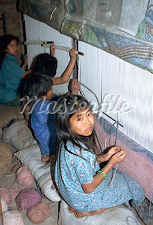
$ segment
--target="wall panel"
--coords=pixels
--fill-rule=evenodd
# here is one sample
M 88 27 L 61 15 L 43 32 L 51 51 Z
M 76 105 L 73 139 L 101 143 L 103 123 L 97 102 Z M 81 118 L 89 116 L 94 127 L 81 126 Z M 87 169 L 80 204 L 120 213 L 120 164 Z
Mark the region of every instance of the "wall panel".
M 79 41 L 78 44 L 79 51 L 84 52 L 84 56 L 78 56 L 78 70 L 79 79 L 82 83 L 81 88 L 86 97 L 93 102 L 97 102 L 95 97 L 96 95 L 102 107 L 101 112 L 104 111 L 109 117 L 105 116 L 102 112 L 101 115 L 113 124 L 114 122 L 110 117 L 120 122 L 124 127 L 119 126 L 119 129 L 125 134 L 151 152 L 153 152 L 152 145 L 153 147 L 153 136 L 152 132 L 153 122 L 153 99 L 152 95 L 153 89 L 153 75 L 149 72 L 126 62 L 100 49 Z M 27 40 L 53 40 L 56 44 L 70 47 L 72 44 L 72 39 L 62 34 L 50 27 L 25 15 Z M 57 75 L 61 75 L 65 68 L 69 60 L 68 52 L 56 50 L 56 56 L 59 62 Z M 49 50 L 39 46 L 28 46 L 28 54 L 30 62 L 34 56 L 39 53 L 45 51 L 49 52 Z M 60 87 L 53 88 L 59 93 L 64 93 L 67 89 L 67 84 Z M 85 88 L 84 85 L 90 89 Z
M 80 61 L 79 78 L 82 82 L 86 82 L 86 85 L 98 96 L 99 100 L 102 104 L 102 108 L 108 115 L 121 123 L 123 127 L 119 126 L 120 130 L 145 148 L 152 152 L 153 152 L 153 133 L 152 135 L 153 119 L 153 77 L 152 73 L 144 70 L 126 62 L 116 57 L 94 47 L 86 44 L 82 42 L 79 42 L 79 47 L 80 51 L 84 51 L 85 55 Z M 103 114 L 101 115 L 113 124 L 115 122 Z M 94 100 L 93 94 L 87 95 L 90 100 Z
M 72 39 L 62 34 L 58 31 L 41 22 L 38 21 L 26 15 L 24 15 L 26 30 L 26 38 L 28 42 L 33 41 L 54 41 L 56 45 L 58 45 L 72 48 Z M 56 49 L 55 54 L 56 59 L 57 58 L 58 62 L 57 75 L 55 76 L 61 76 L 65 69 L 69 61 L 70 57 L 68 52 L 62 50 Z M 32 61 L 34 57 L 40 53 L 49 53 L 49 48 L 47 47 L 45 48 L 40 45 L 27 45 L 28 59 L 28 63 L 30 67 Z M 67 92 L 67 84 L 63 84 L 63 85 L 54 86 L 54 92 L 58 94 L 63 94 Z

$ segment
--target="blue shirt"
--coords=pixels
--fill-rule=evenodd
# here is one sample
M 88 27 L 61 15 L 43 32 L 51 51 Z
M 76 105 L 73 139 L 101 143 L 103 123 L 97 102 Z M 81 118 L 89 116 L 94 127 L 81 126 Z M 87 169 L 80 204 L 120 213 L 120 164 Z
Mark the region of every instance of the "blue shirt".
M 67 147 L 70 152 L 66 151 L 63 145 L 56 162 L 55 173 L 55 181 L 60 193 L 69 206 L 70 206 L 76 210 L 84 212 L 96 210 L 102 208 L 106 208 L 116 206 L 125 202 L 133 198 L 135 205 L 141 203 L 144 199 L 144 193 L 141 188 L 136 181 L 123 172 L 112 170 L 107 174 L 107 179 L 104 179 L 100 184 L 93 192 L 88 194 L 83 191 L 81 184 L 88 184 L 93 182 L 93 178 L 96 173 L 100 168 L 98 163 L 96 160 L 96 155 L 90 152 L 83 149 L 79 150 L 80 149 L 69 141 L 67 143 Z
M 18 95 L 17 92 L 22 76 L 25 72 L 19 65 L 16 58 L 14 56 L 7 54 L 6 54 L 4 59 L 2 65 L 0 72 L 0 102 L 2 103 L 6 103 L 11 101 L 17 98 Z
M 39 100 L 39 102 L 37 102 L 32 111 L 31 118 L 31 127 L 34 132 L 35 138 L 37 139 L 41 152 L 42 155 L 46 155 L 55 154 L 55 146 L 56 132 L 54 124 L 54 114 L 52 114 L 52 109 L 51 111 L 52 102 L 54 105 L 56 101 L 53 101 L 53 98 L 52 101 L 46 100 L 45 101 Z

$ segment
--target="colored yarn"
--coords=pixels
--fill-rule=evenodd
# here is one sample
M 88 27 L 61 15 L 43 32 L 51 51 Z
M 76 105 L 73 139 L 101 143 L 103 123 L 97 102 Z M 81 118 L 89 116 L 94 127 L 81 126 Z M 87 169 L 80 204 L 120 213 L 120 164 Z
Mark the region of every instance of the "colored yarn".
M 31 173 L 29 168 L 26 166 L 24 166 L 22 167 L 17 170 L 17 175 L 16 173 L 17 177 L 17 180 L 18 184 L 22 185 L 23 186 L 28 187 L 33 184 L 34 180 L 34 178 Z
M 1 196 L 4 197 L 5 200 L 8 205 L 10 205 L 12 201 L 12 199 L 15 199 L 19 193 L 24 189 L 22 188 L 0 188 Z
M 12 199 L 15 199 L 18 195 L 23 189 L 24 188 L 8 188 L 9 193 L 10 192 Z
M 42 223 L 51 215 L 50 210 L 50 209 L 47 203 L 40 202 L 42 203 L 39 203 L 30 208 L 27 213 L 27 216 L 32 223 L 37 224 Z
M 33 189 L 28 189 L 30 190 L 24 190 L 20 192 L 18 196 L 17 196 L 15 200 L 16 200 L 16 204 L 19 211 L 20 210 L 28 209 L 38 203 L 41 202 L 41 196 L 38 191 L 37 191 Z
M 6 188 L 0 188 L 1 196 L 4 197 L 5 200 L 8 205 L 10 205 L 10 204 L 12 200 L 11 194 L 9 190 Z
M 2 209 L 2 213 L 6 212 L 8 210 L 8 206 L 4 197 L 1 197 L 1 201 Z
M 5 225 L 24 225 L 23 220 L 23 219 L 20 212 L 15 210 L 13 211 L 7 211 L 3 213 L 3 221 Z

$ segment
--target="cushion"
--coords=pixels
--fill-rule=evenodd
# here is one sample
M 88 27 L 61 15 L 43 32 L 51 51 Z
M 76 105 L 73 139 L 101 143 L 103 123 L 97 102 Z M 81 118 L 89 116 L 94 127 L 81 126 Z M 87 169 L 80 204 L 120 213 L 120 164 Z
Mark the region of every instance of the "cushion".
M 18 150 L 22 149 L 23 148 L 37 143 L 37 142 L 34 138 L 31 131 L 28 127 L 29 126 L 25 125 L 25 120 L 18 120 L 20 121 L 16 121 L 9 126 L 9 127 L 4 129 L 2 135 L 2 140 L 7 143 L 8 143 Z
M 60 198 L 58 194 L 52 181 L 50 170 L 50 164 L 48 163 L 41 162 L 41 156 L 40 149 L 37 143 L 34 145 L 22 149 L 15 153 L 15 154 L 18 158 L 24 165 L 28 166 L 32 174 L 36 180 L 40 187 L 42 192 L 49 200 L 54 201 L 60 201 Z
M 23 113 L 22 115 L 20 112 L 21 109 L 20 106 L 12 107 L 7 106 L 0 104 L 1 119 L 0 120 L 0 128 L 2 128 L 7 124 L 13 119 L 19 119 L 17 120 L 24 119 Z
M 12 153 L 14 150 L 14 148 L 8 144 L 3 142 L 0 142 L 0 179 L 6 174 L 11 164 L 12 158 Z
M 111 208 L 97 215 L 83 217 L 81 218 L 76 218 L 73 213 L 70 213 L 67 208 L 68 207 L 66 203 L 62 200 L 61 199 L 59 218 L 59 225 L 94 225 L 120 225 L 135 224 L 140 225 L 140 224 L 133 213 L 127 208 L 122 205 Z M 72 223 L 69 222 L 72 221 Z

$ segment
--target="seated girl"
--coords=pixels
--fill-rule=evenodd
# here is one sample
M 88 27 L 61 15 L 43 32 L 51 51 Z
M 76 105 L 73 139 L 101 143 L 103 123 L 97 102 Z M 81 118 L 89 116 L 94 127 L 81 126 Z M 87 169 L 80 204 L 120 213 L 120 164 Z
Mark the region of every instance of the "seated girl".
M 20 100 L 18 92 L 18 89 L 22 78 L 24 78 L 31 71 L 25 71 L 25 70 L 28 63 L 27 57 L 23 64 L 21 68 L 17 61 L 16 57 L 18 54 L 18 50 L 19 38 L 15 36 L 10 34 L 5 34 L 7 35 L 3 35 L 0 39 L 0 103 L 1 103 L 8 106 L 19 106 L 20 104 Z
M 124 203 L 130 200 L 131 204 L 135 206 L 140 204 L 145 198 L 143 190 L 135 180 L 123 172 L 114 169 L 114 166 L 119 163 L 123 162 L 126 156 L 126 152 L 119 146 L 112 147 L 107 153 L 99 155 L 96 154 L 97 150 L 101 148 L 94 128 L 94 118 L 91 106 L 88 101 L 81 96 L 75 95 L 70 95 L 70 96 L 62 98 L 57 102 L 57 112 L 55 115 L 55 124 L 57 136 L 56 150 L 57 154 L 57 158 L 55 172 L 55 181 L 58 189 L 62 197 L 69 206 L 69 211 L 74 212 L 76 217 L 82 217 L 100 213 L 107 209 Z M 106 161 L 106 163 L 100 170 L 100 164 Z

